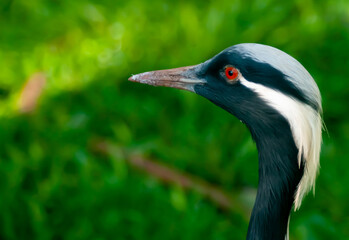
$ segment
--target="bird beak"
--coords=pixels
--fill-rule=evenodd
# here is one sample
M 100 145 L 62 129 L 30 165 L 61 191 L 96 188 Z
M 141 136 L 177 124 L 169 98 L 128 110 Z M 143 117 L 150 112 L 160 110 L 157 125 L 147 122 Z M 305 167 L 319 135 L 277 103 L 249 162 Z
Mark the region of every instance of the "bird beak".
M 142 73 L 140 74 L 134 75 L 127 80 L 155 86 L 162 86 L 174 88 L 182 89 L 194 92 L 194 86 L 198 84 L 203 84 L 207 82 L 203 79 L 199 78 L 197 75 L 198 70 L 201 68 L 201 64 L 193 66 L 183 67 L 172 69 L 155 71 Z

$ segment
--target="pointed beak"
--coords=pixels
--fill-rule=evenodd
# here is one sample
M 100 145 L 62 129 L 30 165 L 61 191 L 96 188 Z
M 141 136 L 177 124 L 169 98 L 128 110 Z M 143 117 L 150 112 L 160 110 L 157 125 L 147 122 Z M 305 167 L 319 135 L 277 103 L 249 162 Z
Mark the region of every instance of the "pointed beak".
M 193 66 L 183 67 L 172 69 L 155 71 L 142 73 L 140 74 L 134 75 L 127 80 L 155 86 L 162 86 L 174 88 L 182 89 L 194 92 L 194 86 L 198 84 L 204 84 L 206 83 L 205 79 L 198 77 L 197 72 L 201 68 L 201 64 Z

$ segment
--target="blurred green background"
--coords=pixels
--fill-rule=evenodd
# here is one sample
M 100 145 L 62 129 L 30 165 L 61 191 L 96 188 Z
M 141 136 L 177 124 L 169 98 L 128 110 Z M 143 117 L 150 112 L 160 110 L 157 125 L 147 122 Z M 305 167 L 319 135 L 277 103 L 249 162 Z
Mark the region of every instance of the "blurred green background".
M 197 64 L 206 60 L 227 47 L 241 42 L 255 42 L 275 46 L 297 58 L 309 71 L 317 82 L 323 97 L 324 119 L 329 133 L 323 133 L 320 174 L 317 181 L 315 198 L 310 194 L 306 197 L 300 210 L 292 214 L 290 229 L 291 239 L 349 239 L 349 113 L 348 109 L 349 89 L 348 77 L 349 73 L 349 2 L 345 0 L 329 1 L 302 0 L 284 1 L 217 0 L 213 1 L 107 0 L 93 1 L 45 0 L 1 0 L 0 6 L 0 239 L 116 239 L 120 240 L 145 239 L 158 240 L 191 239 L 220 240 L 245 238 L 248 224 L 248 210 L 252 206 L 257 185 L 258 162 L 256 149 L 246 128 L 238 120 L 201 97 L 180 90 L 145 86 L 127 81 L 128 76 L 139 72 Z M 135 167 L 131 160 L 134 154 L 155 162 L 198 182 L 198 186 L 186 188 L 177 183 L 167 182 L 141 167 Z M 224 208 L 203 194 L 201 189 L 208 181 L 214 189 L 230 194 L 234 200 L 231 209 Z

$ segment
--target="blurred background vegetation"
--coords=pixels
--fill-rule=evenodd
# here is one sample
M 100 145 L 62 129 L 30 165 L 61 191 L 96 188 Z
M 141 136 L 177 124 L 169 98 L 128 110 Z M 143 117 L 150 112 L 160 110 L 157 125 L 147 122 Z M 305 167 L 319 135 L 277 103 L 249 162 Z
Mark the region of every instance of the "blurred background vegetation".
M 179 90 L 145 86 L 126 81 L 129 75 L 145 71 L 196 64 L 204 61 L 229 46 L 244 42 L 255 42 L 275 46 L 297 58 L 309 71 L 317 82 L 323 97 L 324 119 L 329 133 L 324 133 L 320 175 L 317 181 L 316 196 L 307 195 L 299 212 L 292 214 L 290 229 L 291 239 L 349 239 L 349 115 L 348 111 L 349 85 L 347 79 L 349 75 L 349 2 L 345 0 L 330 1 L 300 0 L 285 1 L 267 0 L 164 1 L 118 0 L 83 1 L 55 0 L 1 0 L 0 6 L 0 239 L 99 239 L 138 240 L 205 239 L 209 240 L 244 239 L 247 231 L 249 212 L 253 203 L 257 185 L 258 162 L 256 149 L 246 128 L 238 120 L 201 97 Z M 214 199 L 217 194 L 224 198 L 222 202 Z

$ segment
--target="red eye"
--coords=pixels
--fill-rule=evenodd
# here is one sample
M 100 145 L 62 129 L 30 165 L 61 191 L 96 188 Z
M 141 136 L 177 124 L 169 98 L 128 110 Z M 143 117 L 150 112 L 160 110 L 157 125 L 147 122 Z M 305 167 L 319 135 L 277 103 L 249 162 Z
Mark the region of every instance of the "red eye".
M 230 80 L 233 80 L 237 78 L 238 74 L 239 74 L 237 69 L 233 67 L 226 67 L 225 69 L 225 73 L 226 77 Z

